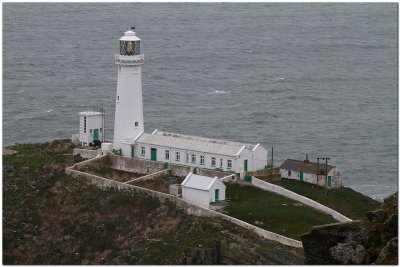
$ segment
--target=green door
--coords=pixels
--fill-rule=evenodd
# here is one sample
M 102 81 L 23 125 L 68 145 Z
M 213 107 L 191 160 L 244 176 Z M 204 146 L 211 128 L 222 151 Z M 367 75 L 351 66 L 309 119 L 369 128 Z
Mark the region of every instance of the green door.
M 303 181 L 304 180 L 303 173 L 304 172 L 300 172 L 300 181 Z
M 155 148 L 151 148 L 151 160 L 153 161 L 157 161 L 157 149 Z
M 94 129 L 93 134 L 93 141 L 95 141 L 99 140 L 99 129 Z
M 219 189 L 215 189 L 215 201 L 218 201 L 219 199 Z
M 327 183 L 328 188 L 331 188 L 331 176 L 328 176 Z
M 248 171 L 248 160 L 244 160 L 244 171 Z
M 163 169 L 169 169 L 169 163 L 168 162 L 164 162 L 163 165 Z

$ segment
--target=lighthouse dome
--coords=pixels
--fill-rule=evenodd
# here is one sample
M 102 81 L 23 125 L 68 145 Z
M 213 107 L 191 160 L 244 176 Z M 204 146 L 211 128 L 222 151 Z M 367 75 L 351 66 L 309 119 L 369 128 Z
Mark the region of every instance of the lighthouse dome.
M 125 32 L 124 36 L 119 39 L 120 45 L 119 44 L 120 50 L 120 55 L 127 56 L 133 56 L 140 55 L 140 39 L 134 34 L 136 33 L 131 30 L 129 30 Z

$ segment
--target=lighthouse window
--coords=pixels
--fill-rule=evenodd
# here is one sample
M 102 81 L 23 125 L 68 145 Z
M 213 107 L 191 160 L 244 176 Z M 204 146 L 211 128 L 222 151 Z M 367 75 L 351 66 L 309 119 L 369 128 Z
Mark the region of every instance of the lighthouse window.
M 119 101 L 119 96 L 117 96 L 117 101 Z
M 211 159 L 211 166 L 214 167 L 215 167 L 216 163 L 216 159 L 217 158 L 213 157 Z
M 120 41 L 120 55 L 127 55 L 129 56 L 134 55 L 140 55 L 140 41 Z
M 100 132 L 102 132 L 102 128 L 100 128 Z
M 90 129 L 90 133 L 92 133 L 92 129 Z
M 139 123 L 137 122 L 135 122 L 135 127 L 138 127 L 139 125 Z
M 166 150 L 165 153 L 165 159 L 167 159 L 168 161 L 169 157 L 169 150 Z
M 144 156 L 145 156 L 145 147 L 141 147 L 141 155 Z

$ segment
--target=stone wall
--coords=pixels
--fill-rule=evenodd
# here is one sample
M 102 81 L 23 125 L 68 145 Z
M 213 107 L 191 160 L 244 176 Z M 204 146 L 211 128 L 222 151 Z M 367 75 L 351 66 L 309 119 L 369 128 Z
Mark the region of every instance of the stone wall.
M 261 180 L 254 177 L 252 177 L 252 185 L 267 191 L 273 192 L 277 194 L 282 195 L 293 200 L 300 202 L 315 209 L 331 216 L 335 219 L 341 222 L 348 222 L 352 220 L 343 215 L 338 212 L 319 203 L 306 197 L 300 195 L 284 188 L 267 182 Z
M 74 156 L 80 154 L 81 157 L 87 159 L 95 158 L 96 157 L 102 154 L 102 153 L 101 149 L 96 150 L 82 149 L 77 148 L 73 149 L 73 154 Z
M 145 173 L 152 173 L 157 172 L 161 170 L 163 170 L 163 163 L 154 161 L 138 159 L 127 157 L 110 155 L 111 161 L 112 161 L 111 166 L 112 168 L 116 169 L 130 172 Z
M 265 230 L 245 222 L 222 213 L 203 208 L 195 204 L 189 203 L 175 196 L 163 193 L 140 187 L 108 179 L 98 176 L 76 170 L 76 164 L 72 167 L 66 168 L 66 174 L 70 175 L 75 178 L 82 178 L 86 179 L 100 188 L 104 189 L 107 188 L 115 188 L 119 190 L 125 190 L 134 193 L 136 192 L 145 193 L 157 198 L 162 202 L 169 201 L 173 203 L 187 214 L 191 215 L 209 217 L 218 217 L 245 228 L 266 239 L 276 241 L 282 244 L 293 247 L 302 248 L 302 242 Z

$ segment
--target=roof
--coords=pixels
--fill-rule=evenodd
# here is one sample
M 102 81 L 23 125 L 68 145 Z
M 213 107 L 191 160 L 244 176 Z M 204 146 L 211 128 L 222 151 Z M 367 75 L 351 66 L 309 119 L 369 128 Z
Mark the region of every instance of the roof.
M 183 181 L 181 185 L 185 187 L 208 191 L 210 189 L 213 184 L 219 180 L 218 178 L 214 178 L 205 176 L 197 175 L 190 172 L 186 177 L 184 181 Z
M 104 115 L 104 112 L 94 111 L 82 111 L 84 112 L 79 112 L 79 115 L 84 116 L 91 116 L 100 115 Z
M 280 169 L 284 169 L 294 171 L 313 174 L 317 174 L 318 170 L 318 165 L 319 164 L 308 161 L 302 161 L 290 159 L 288 159 L 281 165 Z M 325 163 L 321 162 L 320 162 L 319 167 L 320 173 L 318 174 L 325 174 Z M 329 165 L 328 166 L 328 173 L 336 166 Z
M 208 153 L 224 155 L 233 156 L 237 155 L 242 148 L 245 147 L 251 150 L 257 145 L 235 142 L 227 141 L 216 139 L 195 136 L 180 134 L 164 132 L 155 130 L 152 134 L 145 133 L 140 136 L 137 140 L 138 143 L 142 143 L 168 147 L 185 150 L 189 150 Z

